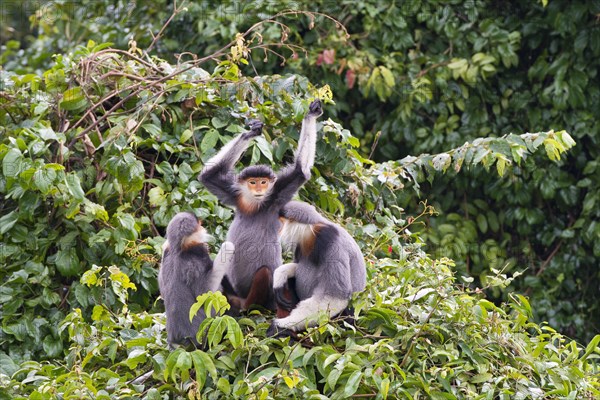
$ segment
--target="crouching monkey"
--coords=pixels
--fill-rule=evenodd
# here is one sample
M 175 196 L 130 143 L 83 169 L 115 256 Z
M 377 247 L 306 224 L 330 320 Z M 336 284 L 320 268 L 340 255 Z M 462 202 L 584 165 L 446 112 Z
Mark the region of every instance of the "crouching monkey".
M 321 216 L 312 205 L 292 200 L 281 211 L 282 228 L 280 234 L 281 245 L 295 248 L 294 262 L 280 266 L 274 272 L 273 284 L 278 310 L 278 318 L 274 319 L 266 335 L 277 336 L 286 330 L 295 332 L 317 324 L 319 313 L 325 312 L 332 318 L 345 310 L 353 293 L 364 290 L 366 283 L 366 269 L 363 257 L 358 245 L 345 229 Z M 294 293 L 298 302 L 292 300 Z M 289 315 L 285 316 L 284 310 L 289 311 Z

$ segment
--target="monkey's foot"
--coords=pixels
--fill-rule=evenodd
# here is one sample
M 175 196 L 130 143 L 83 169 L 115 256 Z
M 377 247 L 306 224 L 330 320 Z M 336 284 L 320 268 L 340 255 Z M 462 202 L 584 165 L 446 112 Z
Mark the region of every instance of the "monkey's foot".
M 323 114 L 322 105 L 322 101 L 321 103 L 320 99 L 315 99 L 309 106 L 309 115 L 313 116 L 317 116 L 317 117 Z
M 289 329 L 280 327 L 277 326 L 273 320 L 270 326 L 266 332 L 266 336 L 272 338 L 283 339 L 289 336 L 290 340 L 290 343 L 295 340 L 297 336 L 295 332 Z

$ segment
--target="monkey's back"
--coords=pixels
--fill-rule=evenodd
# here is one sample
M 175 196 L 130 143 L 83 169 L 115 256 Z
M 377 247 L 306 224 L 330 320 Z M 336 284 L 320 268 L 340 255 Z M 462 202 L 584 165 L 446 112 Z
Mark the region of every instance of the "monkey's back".
M 227 274 L 234 288 L 239 296 L 247 297 L 254 274 L 261 267 L 266 266 L 273 272 L 275 268 L 282 264 L 281 247 L 278 237 L 280 225 L 278 209 L 270 208 L 250 215 L 242 213 L 237 211 L 227 235 L 227 240 L 235 244 L 235 256 L 233 264 Z
M 350 298 L 352 293 L 362 291 L 366 286 L 366 269 L 363 256 L 358 245 L 346 230 L 336 224 L 328 222 L 328 229 L 335 230 L 334 239 L 327 243 L 315 243 L 315 250 L 324 252 L 317 257 L 318 261 L 313 257 L 307 257 L 299 253 L 296 259 L 298 266 L 296 272 L 296 291 L 299 299 L 303 300 L 315 295 L 325 295 L 340 298 Z M 318 236 L 316 240 L 321 240 Z
M 187 251 L 183 252 L 176 249 L 168 249 L 163 256 L 158 277 L 159 289 L 165 305 L 167 335 L 169 344 L 179 343 L 184 344 L 188 338 L 194 338 L 201 321 L 206 317 L 201 309 L 190 323 L 189 318 L 189 312 L 191 305 L 195 303 L 197 296 L 208 291 L 209 272 L 212 268 L 212 262 L 206 250 L 197 246 Z M 191 341 L 196 344 L 195 339 Z

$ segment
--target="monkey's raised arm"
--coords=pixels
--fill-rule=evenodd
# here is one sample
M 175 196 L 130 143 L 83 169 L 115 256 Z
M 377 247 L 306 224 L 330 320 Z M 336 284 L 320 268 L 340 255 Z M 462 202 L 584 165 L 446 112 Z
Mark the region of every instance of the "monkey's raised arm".
M 315 99 L 309 106 L 309 111 L 303 120 L 298 146 L 295 157 L 295 162 L 300 164 L 303 172 L 310 177 L 310 171 L 314 164 L 316 148 L 317 131 L 316 126 L 317 118 L 323 114 L 321 100 Z
M 250 130 L 239 135 L 224 146 L 215 156 L 208 160 L 199 176 L 199 180 L 203 183 L 208 190 L 215 195 L 225 204 L 235 206 L 237 198 L 237 190 L 235 184 L 235 177 L 233 171 L 233 167 L 247 148 L 251 139 L 261 134 L 263 125 L 261 121 L 254 120 L 249 123 Z
M 309 107 L 309 111 L 303 120 L 298 146 L 293 164 L 289 165 L 279 173 L 272 192 L 271 201 L 278 206 L 282 206 L 291 200 L 301 186 L 310 179 L 311 173 L 311 169 L 314 164 L 317 134 L 316 122 L 319 116 L 323 114 L 321 101 L 317 99 L 312 102 Z

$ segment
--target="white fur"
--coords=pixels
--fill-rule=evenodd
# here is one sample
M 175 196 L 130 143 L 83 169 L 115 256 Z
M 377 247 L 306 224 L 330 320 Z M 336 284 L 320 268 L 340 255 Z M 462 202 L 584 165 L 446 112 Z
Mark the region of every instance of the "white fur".
M 287 263 L 289 264 L 284 264 L 275 269 L 273 277 L 273 288 L 276 289 L 280 288 L 284 286 L 288 279 L 295 276 L 296 269 L 299 265 L 295 263 Z
M 185 247 L 191 243 L 208 243 L 212 238 L 203 227 L 199 227 L 194 233 L 187 237 L 183 240 L 182 246 Z
M 316 148 L 317 131 L 316 126 L 316 122 L 317 118 L 312 116 L 307 116 L 304 120 L 296 154 L 296 158 L 301 164 L 303 173 L 306 175 L 310 174 L 310 171 L 314 164 Z
M 312 225 L 299 223 L 294 221 L 286 220 L 283 224 L 282 228 L 280 232 L 280 242 L 285 250 L 294 251 L 299 243 L 309 239 L 309 238 L 315 234 Z
M 318 323 L 318 315 L 322 312 L 326 312 L 330 318 L 344 310 L 347 306 L 350 300 L 321 295 L 315 295 L 298 303 L 296 307 L 291 312 L 289 316 L 284 318 L 273 320 L 277 327 L 289 329 L 296 331 L 304 329 L 307 327 L 314 326 Z
M 256 195 L 248 188 L 246 184 L 243 183 L 239 185 L 240 187 L 240 191 L 242 195 L 248 204 L 258 207 L 270 193 L 272 189 L 273 185 L 272 183 L 266 191 L 260 195 Z
M 224 275 L 231 269 L 231 264 L 234 259 L 235 251 L 235 245 L 231 242 L 227 241 L 222 244 L 219 252 L 216 257 L 213 264 L 213 269 L 210 278 L 209 286 L 211 291 L 215 291 L 220 289 L 220 285 Z

